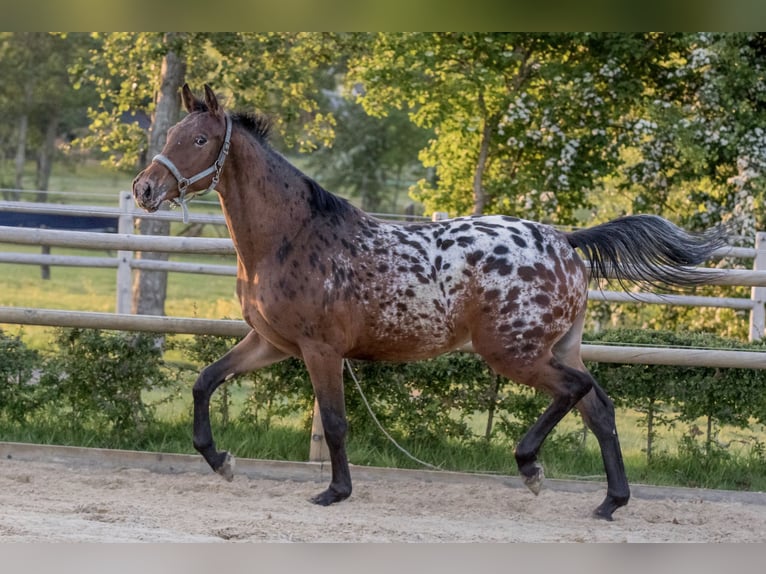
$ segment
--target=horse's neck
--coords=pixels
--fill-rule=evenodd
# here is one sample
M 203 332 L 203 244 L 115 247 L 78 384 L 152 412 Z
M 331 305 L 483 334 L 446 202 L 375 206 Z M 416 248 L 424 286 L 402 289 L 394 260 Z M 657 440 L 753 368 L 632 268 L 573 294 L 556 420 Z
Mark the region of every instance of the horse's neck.
M 262 151 L 247 149 L 248 153 L 238 154 L 224 172 L 227 177 L 220 182 L 220 199 L 227 225 L 241 263 L 253 271 L 260 260 L 276 251 L 285 240 L 289 241 L 302 230 L 310 219 L 310 210 L 302 193 L 304 185 L 299 174 L 293 173 L 275 157 L 271 157 Z

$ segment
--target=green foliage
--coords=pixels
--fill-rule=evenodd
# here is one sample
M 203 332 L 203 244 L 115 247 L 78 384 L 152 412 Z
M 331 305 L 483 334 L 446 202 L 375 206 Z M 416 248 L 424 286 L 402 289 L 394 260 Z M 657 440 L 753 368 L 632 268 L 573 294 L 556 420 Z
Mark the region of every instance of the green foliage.
M 38 389 L 34 382 L 34 377 L 38 374 L 42 364 L 42 360 L 37 352 L 27 347 L 19 336 L 10 336 L 0 330 L 0 387 L 0 414 L 19 422 L 27 420 L 39 404 Z
M 383 119 L 367 115 L 359 104 L 344 98 L 338 98 L 334 104 L 335 128 L 335 138 L 331 147 L 323 147 L 308 156 L 308 164 L 314 176 L 326 187 L 344 195 L 359 198 L 363 210 L 374 212 L 386 211 L 394 213 L 398 211 L 399 192 L 407 179 L 425 177 L 425 173 L 416 160 L 418 152 L 426 143 L 430 132 L 414 125 L 403 112 L 395 110 Z
M 458 214 L 469 212 L 499 212 L 566 224 L 575 222 L 575 210 L 585 205 L 585 191 L 618 166 L 626 132 L 620 121 L 638 100 L 652 77 L 652 62 L 662 55 L 667 43 L 645 34 L 598 34 L 462 33 L 442 34 L 406 33 L 376 35 L 369 51 L 353 61 L 351 79 L 362 83 L 366 90 L 360 101 L 370 113 L 382 115 L 392 108 L 406 108 L 417 125 L 434 129 L 436 136 L 421 153 L 423 163 L 436 169 L 438 180 L 435 185 L 423 180 L 413 193 L 430 211 L 439 209 Z
M 56 353 L 49 357 L 40 384 L 48 409 L 48 415 L 69 426 L 137 435 L 152 421 L 152 408 L 142 400 L 142 392 L 166 386 L 170 382 L 162 361 L 162 352 L 154 335 L 144 334 L 127 334 L 88 329 L 58 329 L 55 336 Z
M 712 444 L 715 426 L 726 425 L 744 428 L 753 420 L 761 422 L 765 421 L 766 383 L 760 370 L 744 369 L 603 363 L 589 364 L 590 370 L 617 405 L 634 409 L 642 414 L 647 430 L 647 458 L 651 459 L 657 425 L 671 426 L 678 420 L 692 422 L 702 417 L 707 421 L 707 445 Z M 624 329 L 588 335 L 587 339 L 592 342 L 684 348 L 721 349 L 731 348 L 761 350 L 766 347 L 763 342 L 750 344 L 705 333 L 682 333 L 667 331 Z

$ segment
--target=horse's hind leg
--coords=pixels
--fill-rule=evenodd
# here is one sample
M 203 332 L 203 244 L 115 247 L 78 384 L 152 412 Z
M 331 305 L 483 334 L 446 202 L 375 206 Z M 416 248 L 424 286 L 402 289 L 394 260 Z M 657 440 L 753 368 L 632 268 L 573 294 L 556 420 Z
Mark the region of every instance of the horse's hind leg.
M 209 415 L 209 402 L 214 391 L 224 382 L 236 375 L 252 371 L 267 366 L 285 358 L 286 355 L 261 338 L 253 330 L 220 359 L 203 369 L 193 387 L 194 408 L 193 443 L 196 450 L 201 453 L 212 469 L 228 480 L 233 480 L 233 459 L 227 451 L 218 452 L 213 439 Z
M 592 390 L 576 405 L 586 424 L 593 432 L 597 438 L 601 451 L 607 478 L 607 494 L 605 499 L 602 503 L 594 512 L 594 516 L 608 520 L 612 520 L 612 515 L 615 510 L 627 504 L 630 496 L 630 491 L 625 471 L 615 423 L 615 413 L 613 403 L 599 385 L 594 381 Z
M 529 385 L 545 391 L 552 396 L 552 402 L 522 438 L 518 444 L 515 453 L 518 469 L 527 487 L 535 494 L 539 493 L 544 477 L 542 466 L 537 461 L 538 453 L 546 437 L 571 409 L 590 391 L 593 381 L 589 375 L 560 363 L 556 358 L 551 357 L 548 362 L 538 369 L 534 378 L 524 382 Z
M 343 359 L 329 348 L 323 346 L 317 348 L 303 349 L 303 357 L 312 382 L 319 408 L 325 437 L 330 455 L 332 474 L 332 478 L 329 487 L 324 491 L 311 499 L 313 503 L 325 506 L 344 500 L 350 496 L 352 488 L 345 444 L 347 425 L 345 410 L 342 369 Z

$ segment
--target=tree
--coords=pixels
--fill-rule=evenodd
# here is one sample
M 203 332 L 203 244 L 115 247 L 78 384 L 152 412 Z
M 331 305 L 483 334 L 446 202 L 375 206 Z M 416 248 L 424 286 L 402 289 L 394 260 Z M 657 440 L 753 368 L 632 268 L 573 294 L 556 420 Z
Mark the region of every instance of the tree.
M 186 66 L 182 53 L 183 39 L 181 34 L 167 33 L 163 39 L 163 45 L 168 49 L 163 55 L 151 129 L 149 133 L 148 157 L 153 157 L 161 152 L 167 138 L 167 131 L 180 119 L 181 105 L 179 92 L 184 83 L 186 74 Z M 138 269 L 134 276 L 132 311 L 138 314 L 165 315 L 164 306 L 167 285 L 167 272 L 150 271 Z M 142 235 L 168 235 L 170 231 L 170 221 L 142 218 L 139 226 Z M 144 259 L 168 260 L 168 253 L 142 252 L 139 256 Z
M 364 85 L 363 105 L 371 114 L 384 115 L 391 107 L 407 109 L 416 125 L 433 128 L 436 135 L 420 155 L 424 165 L 436 168 L 437 184 L 422 180 L 412 192 L 431 211 L 438 209 L 459 213 L 495 211 L 564 223 L 575 223 L 575 209 L 586 205 L 586 191 L 621 162 L 620 151 L 624 144 L 625 128 L 618 120 L 630 111 L 651 81 L 652 63 L 669 47 L 665 37 L 646 34 L 497 34 L 475 33 L 434 34 L 410 33 L 375 35 L 370 49 L 351 62 L 351 79 Z
M 673 61 L 668 61 L 658 76 L 659 89 L 647 101 L 635 126 L 642 136 L 635 144 L 639 155 L 626 172 L 625 186 L 631 186 L 634 210 L 659 212 L 672 210 L 693 227 L 704 227 L 725 220 L 732 230 L 742 236 L 751 237 L 756 228 L 763 229 L 766 221 L 762 208 L 766 194 L 766 98 L 766 34 L 730 34 L 689 34 L 681 36 Z
M 4 140 L 14 148 L 13 188 L 21 190 L 24 186 L 24 171 L 29 151 L 33 149 L 37 166 L 34 186 L 38 190 L 47 191 L 55 150 L 56 138 L 69 132 L 84 122 L 86 105 L 94 97 L 91 91 L 74 92 L 68 68 L 86 46 L 88 38 L 86 34 L 72 34 L 66 35 L 37 32 L 0 33 L 0 74 L 11 81 L 4 81 L 0 86 L 0 116 L 5 124 L 14 126 L 11 130 L 0 130 L 0 141 Z M 47 194 L 41 192 L 36 199 L 44 202 Z
M 349 196 L 359 198 L 362 209 L 373 212 L 386 211 L 397 212 L 398 191 L 404 184 L 405 177 L 414 177 L 425 172 L 417 161 L 418 150 L 425 146 L 430 132 L 414 125 L 403 111 L 394 110 L 384 118 L 378 118 L 368 115 L 359 104 L 339 95 L 332 106 L 335 119 L 335 137 L 331 146 L 325 146 L 308 155 L 308 163 L 325 186 Z

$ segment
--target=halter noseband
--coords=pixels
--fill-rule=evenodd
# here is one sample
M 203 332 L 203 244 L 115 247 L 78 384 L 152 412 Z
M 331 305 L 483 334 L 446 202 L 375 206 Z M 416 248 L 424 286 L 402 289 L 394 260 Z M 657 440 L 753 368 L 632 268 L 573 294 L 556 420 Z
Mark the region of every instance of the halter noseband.
M 232 127 L 232 121 L 229 115 L 225 114 L 226 130 L 224 141 L 218 156 L 213 165 L 206 169 L 188 178 L 183 177 L 178 169 L 171 160 L 162 154 L 156 154 L 151 161 L 160 163 L 166 167 L 176 179 L 178 183 L 179 198 L 173 200 L 176 205 L 181 205 L 183 215 L 183 222 L 188 224 L 189 216 L 187 204 L 195 195 L 204 195 L 216 187 L 220 178 L 221 172 L 227 155 L 229 151 Z M 210 186 L 206 189 L 193 195 L 186 196 L 187 190 L 190 185 L 212 174 L 213 176 Z

